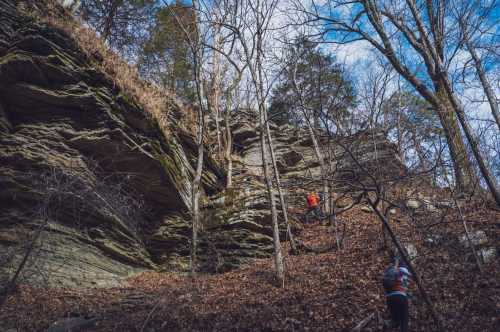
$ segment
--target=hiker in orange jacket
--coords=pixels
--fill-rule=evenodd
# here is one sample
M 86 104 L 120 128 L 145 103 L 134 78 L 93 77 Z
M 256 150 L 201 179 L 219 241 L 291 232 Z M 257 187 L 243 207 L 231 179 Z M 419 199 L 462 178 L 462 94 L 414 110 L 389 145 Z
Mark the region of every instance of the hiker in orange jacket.
M 318 219 L 322 219 L 322 213 L 320 203 L 321 202 L 320 198 L 316 192 L 311 191 L 307 196 L 306 198 L 307 202 L 307 207 L 308 209 L 305 216 L 305 223 L 309 223 L 311 216 L 311 215 Z

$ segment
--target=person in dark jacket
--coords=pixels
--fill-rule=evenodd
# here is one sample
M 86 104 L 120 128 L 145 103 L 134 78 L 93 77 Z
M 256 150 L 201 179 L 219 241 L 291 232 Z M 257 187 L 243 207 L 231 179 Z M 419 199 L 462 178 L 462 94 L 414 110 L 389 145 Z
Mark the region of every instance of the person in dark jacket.
M 383 284 L 385 291 L 387 307 L 394 327 L 399 327 L 401 332 L 408 332 L 409 320 L 408 286 L 412 276 L 405 264 L 396 259 L 394 263 L 385 270 L 383 280 Z

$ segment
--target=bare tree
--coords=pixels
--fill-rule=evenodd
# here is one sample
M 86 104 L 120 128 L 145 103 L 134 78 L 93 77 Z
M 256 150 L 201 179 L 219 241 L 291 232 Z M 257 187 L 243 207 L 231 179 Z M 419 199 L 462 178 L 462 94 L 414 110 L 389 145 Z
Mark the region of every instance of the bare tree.
M 264 173 L 271 207 L 271 211 L 273 226 L 273 234 L 275 253 L 275 263 L 278 280 L 284 283 L 284 270 L 279 233 L 276 206 L 274 199 L 274 191 L 266 153 L 267 147 L 270 154 L 271 160 L 275 175 L 275 179 L 279 182 L 279 176 L 276 164 L 276 160 L 273 148 L 268 120 L 266 98 L 265 84 L 266 80 L 263 63 L 265 52 L 263 43 L 272 17 L 277 3 L 275 0 L 268 3 L 264 1 L 258 0 L 256 3 L 248 2 L 255 24 L 252 36 L 255 40 L 252 51 L 253 55 L 250 52 L 246 40 L 242 42 L 245 56 L 257 96 L 260 122 L 261 152 Z M 278 188 L 280 199 L 283 203 L 283 196 L 278 182 Z M 284 215 L 286 215 L 286 210 L 284 205 L 282 204 Z
M 470 54 L 478 77 L 488 101 L 494 119 L 500 131 L 500 113 L 498 105 L 498 100 L 488 78 L 480 56 L 477 51 L 477 47 L 475 41 L 481 41 L 492 30 L 495 24 L 498 24 L 498 19 L 493 22 L 489 22 L 488 17 L 492 16 L 491 12 L 498 9 L 498 4 L 495 0 L 490 3 L 486 3 L 480 0 L 475 0 L 471 1 L 467 1 L 456 4 L 455 10 L 458 23 L 461 31 L 462 37 L 461 43 L 465 45 L 465 47 Z M 489 39 L 488 42 L 494 43 L 494 39 Z
M 244 72 L 248 64 L 241 61 L 237 44 L 238 36 L 227 26 L 237 25 L 238 18 L 233 11 L 232 2 L 228 0 L 220 0 L 212 3 L 202 2 L 199 11 L 199 15 L 202 16 L 204 21 L 209 24 L 213 31 L 213 36 L 214 44 L 204 40 L 203 45 L 213 51 L 214 65 L 212 84 L 211 104 L 217 106 L 215 110 L 218 151 L 222 155 L 222 136 L 219 119 L 220 115 L 220 100 L 223 96 L 225 100 L 225 108 L 224 117 L 225 129 L 224 133 L 225 139 L 224 157 L 227 167 L 226 187 L 232 188 L 232 175 L 233 171 L 232 158 L 233 145 L 232 141 L 231 124 L 231 114 L 237 111 L 240 104 L 238 90 Z M 225 76 L 220 72 L 223 60 L 225 60 L 227 65 L 235 71 L 226 71 Z M 225 86 L 222 83 L 223 77 L 231 82 Z
M 292 72 L 292 80 L 294 89 L 299 101 L 299 106 L 301 110 L 307 126 L 309 135 L 313 144 L 315 154 L 317 159 L 320 166 L 321 177 L 323 184 L 323 188 L 324 200 L 323 204 L 325 213 L 329 213 L 329 188 L 328 173 L 328 169 L 326 165 L 324 156 L 319 143 L 315 132 L 314 127 L 309 114 L 312 111 L 308 109 L 304 100 L 303 92 L 299 85 L 297 81 L 297 68 L 298 58 L 291 59 L 295 64 L 294 68 Z
M 256 97 L 259 115 L 260 139 L 262 166 L 269 199 L 271 214 L 276 274 L 280 282 L 284 282 L 284 271 L 279 232 L 277 211 L 274 190 L 270 165 L 275 166 L 276 162 L 269 130 L 266 100 L 267 95 L 266 86 L 267 78 L 264 67 L 265 43 L 269 30 L 269 26 L 278 1 L 269 1 L 259 0 L 255 1 L 243 1 L 239 2 L 223 1 L 224 8 L 229 14 L 231 18 L 225 22 L 221 22 L 222 26 L 231 32 L 236 37 L 241 50 L 241 61 L 246 65 Z M 275 180 L 279 182 L 279 175 L 276 167 L 274 167 Z M 280 187 L 278 191 L 281 202 L 284 202 L 283 196 Z M 286 217 L 286 207 L 282 204 L 283 213 Z M 267 158 L 271 157 L 271 164 Z
M 226 161 L 227 169 L 226 184 L 227 188 L 231 188 L 232 186 L 233 165 L 232 160 L 233 144 L 232 140 L 231 123 L 231 112 L 233 111 L 233 107 L 236 113 L 240 103 L 239 99 L 239 95 L 237 89 L 241 80 L 242 72 L 241 70 L 237 70 L 237 76 L 233 80 L 229 86 L 226 91 L 226 109 L 224 114 L 225 130 L 225 149 L 224 156 Z
M 203 139 L 205 131 L 205 118 L 204 114 L 207 113 L 208 108 L 204 90 L 202 74 L 204 57 L 204 52 L 203 41 L 205 40 L 201 26 L 197 18 L 192 22 L 194 26 L 187 26 L 178 17 L 174 11 L 173 15 L 182 31 L 186 41 L 188 43 L 193 59 L 193 72 L 197 101 L 196 110 L 197 108 L 197 126 L 196 135 L 197 157 L 196 168 L 191 187 L 191 203 L 192 225 L 191 253 L 190 258 L 191 264 L 190 269 L 192 275 L 196 275 L 198 235 L 198 231 L 200 223 L 200 213 L 199 204 L 201 179 L 203 171 L 204 149 Z M 200 6 L 199 2 L 195 0 L 192 4 L 193 10 L 198 13 Z
M 466 147 L 460 133 L 460 123 L 485 181 L 496 202 L 500 207 L 500 194 L 496 182 L 487 165 L 470 126 L 465 117 L 465 112 L 449 78 L 448 65 L 455 55 L 458 47 L 449 37 L 455 28 L 449 17 L 449 7 L 445 1 L 429 2 L 410 0 L 403 2 L 362 0 L 356 1 L 330 0 L 324 5 L 319 5 L 314 1 L 309 9 L 302 2 L 294 1 L 296 9 L 310 16 L 306 23 L 314 24 L 321 23 L 323 28 L 318 34 L 327 42 L 348 43 L 362 40 L 367 42 L 384 55 L 398 73 L 403 77 L 433 106 L 440 118 L 448 144 L 454 165 L 455 177 L 458 187 L 465 191 L 473 191 L 477 183 L 475 173 L 468 157 Z M 328 39 L 329 31 L 336 31 L 339 38 L 335 40 Z M 427 79 L 422 79 L 417 73 L 422 73 L 425 68 Z M 424 68 L 411 65 L 411 63 L 423 63 Z M 344 13 L 338 10 L 344 8 Z
M 126 181 L 127 177 L 113 178 L 105 178 L 96 164 L 90 160 L 86 160 L 93 172 L 100 175 L 91 182 L 84 178 L 55 167 L 40 173 L 27 174 L 26 177 L 37 196 L 33 208 L 24 212 L 30 221 L 23 230 L 19 247 L 13 246 L 11 251 L 6 252 L 12 257 L 5 257 L 5 252 L 0 253 L 0 259 L 4 264 L 1 272 L 10 271 L 14 272 L 5 280 L 1 280 L 0 289 L 0 308 L 22 279 L 28 277 L 35 277 L 39 279 L 47 279 L 46 271 L 37 267 L 42 249 L 47 250 L 44 240 L 51 231 L 50 223 L 69 223 L 71 227 L 83 229 L 87 228 L 86 218 L 95 218 L 95 214 L 120 220 L 129 233 L 137 230 L 147 212 L 141 197 L 131 191 Z M 86 211 L 89 215 L 82 215 L 82 211 Z
M 214 43 L 212 53 L 212 59 L 211 86 L 208 98 L 208 107 L 215 120 L 216 127 L 217 149 L 217 156 L 220 161 L 223 157 L 222 134 L 220 127 L 220 101 L 222 92 L 221 81 L 222 77 L 221 72 L 221 54 L 217 50 L 222 49 L 223 38 L 221 34 L 221 26 L 217 24 L 213 24 L 214 35 L 213 33 Z

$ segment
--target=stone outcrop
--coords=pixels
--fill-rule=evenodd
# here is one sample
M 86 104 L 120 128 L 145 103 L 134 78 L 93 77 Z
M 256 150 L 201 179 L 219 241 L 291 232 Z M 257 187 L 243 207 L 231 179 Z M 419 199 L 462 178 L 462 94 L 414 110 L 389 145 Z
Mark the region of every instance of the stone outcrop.
M 357 185 L 361 182 L 371 185 L 369 176 L 373 175 L 388 179 L 403 175 L 407 169 L 399 158 L 396 145 L 388 141 L 383 132 L 362 132 L 351 136 L 339 138 L 335 137 L 318 137 L 324 156 L 329 155 L 335 170 L 331 172 L 330 178 L 334 181 L 336 190 L 341 191 L 353 184 Z M 304 129 L 286 125 L 278 126 L 271 123 L 271 127 L 279 171 L 282 177 L 282 181 L 288 195 L 288 200 L 293 206 L 304 206 L 303 192 L 312 188 L 320 188 L 321 170 L 308 132 Z M 235 147 L 241 155 L 241 161 L 235 165 L 239 174 L 259 177 L 262 173 L 260 169 L 262 165 L 259 138 L 259 128 L 255 126 L 255 122 L 247 118 L 238 118 L 233 126 Z
M 22 277 L 31 283 L 73 286 L 114 286 L 132 274 L 149 269 L 185 271 L 189 267 L 191 186 L 196 158 L 196 145 L 192 135 L 173 124 L 169 133 L 165 133 L 131 95 L 120 89 L 108 75 L 98 70 L 99 54 L 88 56 L 68 34 L 40 21 L 27 7 L 13 0 L 0 0 L 0 283 L 9 278 L 36 238 Z M 224 190 L 225 171 L 207 154 L 202 179 L 202 220 L 199 249 L 200 268 L 205 271 L 226 271 L 256 258 L 269 257 L 273 253 L 271 225 L 266 191 L 262 179 L 258 131 L 249 120 L 237 119 L 234 124 L 235 170 L 233 189 Z M 319 167 L 310 142 L 303 130 L 272 125 L 278 159 L 288 202 L 296 207 L 302 205 L 303 196 L 292 194 L 298 182 L 319 176 Z M 366 133 L 344 139 L 342 143 L 351 146 L 367 170 L 401 167 L 393 146 L 380 134 L 371 134 L 372 140 L 362 139 Z M 349 182 L 362 175 L 338 145 L 331 145 L 338 168 L 337 178 Z M 172 99 L 166 102 L 174 117 L 185 111 L 183 106 Z M 327 138 L 322 138 L 322 145 L 331 144 Z
M 0 0 L 0 251 L 11 263 L 0 266 L 0 275 L 5 279 L 13 272 L 33 237 L 40 234 L 24 275 L 32 281 L 49 280 L 52 284 L 109 286 L 134 272 L 161 267 L 170 251 L 188 245 L 185 238 L 176 238 L 173 245 L 157 247 L 151 236 L 169 229 L 170 234 L 179 227 L 177 221 L 181 219 L 184 230 L 188 225 L 192 176 L 195 157 L 194 140 L 189 133 L 178 130 L 165 137 L 152 119 L 126 92 L 117 88 L 112 79 L 95 69 L 95 59 L 86 56 L 71 37 L 23 12 L 10 0 Z M 223 185 L 223 173 L 211 159 L 207 157 L 202 189 L 207 195 L 218 192 Z M 169 108 L 181 108 L 172 99 Z
M 118 88 L 110 77 L 95 68 L 100 56 L 88 57 L 69 35 L 26 14 L 11 0 L 0 0 L 0 197 L 1 201 L 0 228 L 0 257 L 10 262 L 0 265 L 0 279 L 6 280 L 13 273 L 33 238 L 40 234 L 23 275 L 29 282 L 74 286 L 110 286 L 119 284 L 123 278 L 146 269 L 173 270 L 185 271 L 189 267 L 191 186 L 196 158 L 196 146 L 192 134 L 177 128 L 174 122 L 168 136 L 161 132 L 158 125 L 132 97 Z M 200 269 L 207 271 L 225 271 L 256 258 L 269 257 L 272 253 L 272 237 L 266 192 L 258 176 L 235 176 L 235 189 L 224 192 L 224 171 L 209 156 L 205 158 L 202 182 L 202 229 L 200 233 Z M 168 107 L 176 118 L 186 110 L 174 100 L 170 100 Z
M 459 239 L 460 244 L 467 248 L 469 247 L 472 242 L 473 247 L 474 246 L 478 246 L 483 245 L 488 243 L 488 238 L 485 232 L 483 231 L 477 231 L 472 233 L 467 236 L 466 234 L 461 236 Z
M 488 237 L 485 231 L 481 230 L 477 231 L 471 232 L 467 235 L 467 234 L 461 235 L 458 239 L 462 247 L 467 249 L 471 247 L 469 246 L 472 244 L 483 263 L 488 264 L 492 262 L 496 259 L 498 249 L 494 246 L 490 246 L 492 241 Z

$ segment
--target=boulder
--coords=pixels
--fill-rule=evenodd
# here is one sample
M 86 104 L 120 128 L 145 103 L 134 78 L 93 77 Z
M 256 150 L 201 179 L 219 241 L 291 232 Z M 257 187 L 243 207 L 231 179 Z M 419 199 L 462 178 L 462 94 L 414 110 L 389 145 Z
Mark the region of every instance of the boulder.
M 485 232 L 481 230 L 473 232 L 470 233 L 470 243 L 471 241 L 474 246 L 484 245 L 488 242 L 488 238 Z M 465 234 L 461 236 L 459 240 L 462 245 L 467 248 L 471 245 L 470 244 L 466 234 Z
M 422 204 L 419 200 L 415 199 L 408 199 L 406 202 L 406 207 L 410 209 L 415 210 L 419 209 L 422 205 Z
M 424 241 L 423 239 L 425 245 L 428 247 L 433 247 L 437 246 L 442 242 L 443 238 L 441 235 L 437 234 L 430 234 L 426 236 L 425 235 Z
M 371 206 L 367 205 L 364 205 L 361 207 L 361 211 L 368 213 L 370 213 L 374 212 L 373 208 Z
M 343 199 L 337 200 L 334 202 L 336 203 L 336 207 L 341 209 L 346 207 L 350 205 L 352 203 L 352 199 L 344 198 Z
M 410 260 L 414 260 L 418 257 L 418 253 L 417 249 L 414 244 L 408 243 L 403 245 L 408 255 L 408 257 Z
M 438 208 L 443 208 L 441 209 L 448 208 L 452 208 L 456 205 L 455 204 L 453 201 L 449 200 L 444 200 L 442 201 L 437 201 L 435 202 L 435 206 Z
M 422 202 L 423 200 L 424 207 L 427 212 L 429 212 L 433 213 L 438 211 L 437 207 L 431 201 L 427 199 L 423 199 Z
M 487 264 L 488 264 L 492 262 L 496 259 L 497 255 L 497 249 L 492 247 L 493 248 L 484 248 L 480 250 L 480 254 L 484 263 Z
M 47 332 L 70 332 L 87 331 L 95 326 L 97 319 L 93 318 L 77 317 L 73 317 L 69 318 L 64 318 L 57 321 L 50 326 L 47 330 Z

